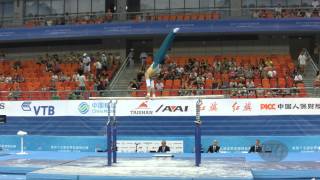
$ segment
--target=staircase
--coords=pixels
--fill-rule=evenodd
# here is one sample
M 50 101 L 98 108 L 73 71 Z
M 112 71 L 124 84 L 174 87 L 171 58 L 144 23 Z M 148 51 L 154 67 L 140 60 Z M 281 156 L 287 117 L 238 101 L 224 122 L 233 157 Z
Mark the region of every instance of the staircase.
M 316 73 L 316 72 L 318 69 L 316 65 L 312 59 L 310 55 L 309 56 L 309 60 L 306 65 L 305 69 L 304 80 L 305 87 L 308 87 L 306 90 L 307 90 L 309 98 L 310 97 L 316 97 L 318 93 L 312 88 L 309 87 L 312 87 L 313 87 L 313 83 Z
M 112 96 L 125 97 L 130 96 L 130 92 L 126 90 L 128 90 L 129 83 L 135 78 L 136 78 L 138 71 L 139 73 L 140 68 L 140 64 L 135 64 L 134 66 L 130 66 L 128 63 L 128 60 L 126 60 L 114 79 L 111 83 L 110 87 L 111 93 L 110 95 Z

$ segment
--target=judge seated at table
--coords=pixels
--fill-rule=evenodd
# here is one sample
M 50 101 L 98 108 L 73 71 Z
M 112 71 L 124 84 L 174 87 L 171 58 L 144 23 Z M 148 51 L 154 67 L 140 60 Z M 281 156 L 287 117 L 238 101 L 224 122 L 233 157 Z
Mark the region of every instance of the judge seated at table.
M 261 146 L 260 141 L 261 140 L 257 139 L 255 145 L 251 146 L 249 152 L 250 153 L 258 153 L 262 152 L 262 144 Z
M 170 152 L 170 147 L 166 145 L 166 141 L 163 140 L 161 143 L 161 147 L 160 145 L 157 152 L 163 153 L 168 152 Z
M 207 153 L 218 153 L 220 149 L 220 148 L 219 144 L 217 140 L 214 140 L 212 145 L 210 145 L 207 151 Z

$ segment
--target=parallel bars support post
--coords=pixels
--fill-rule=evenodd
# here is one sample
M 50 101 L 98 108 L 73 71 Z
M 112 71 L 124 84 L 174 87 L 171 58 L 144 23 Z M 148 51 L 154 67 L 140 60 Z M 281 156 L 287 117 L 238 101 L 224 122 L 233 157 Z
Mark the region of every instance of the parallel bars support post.
M 112 142 L 113 146 L 112 144 L 113 158 L 113 163 L 117 163 L 117 128 L 116 113 L 116 108 L 117 102 L 116 100 L 113 104 L 113 114 L 112 129 Z
M 107 166 L 111 166 L 112 164 L 112 127 L 110 113 L 111 115 L 111 102 L 112 102 L 111 100 L 108 104 L 108 115 L 107 130 L 106 128 L 107 134 Z
M 202 103 L 201 99 L 198 99 L 197 103 L 196 104 L 196 113 L 195 130 L 195 166 L 200 166 L 201 162 L 201 126 L 200 111 L 200 107 Z

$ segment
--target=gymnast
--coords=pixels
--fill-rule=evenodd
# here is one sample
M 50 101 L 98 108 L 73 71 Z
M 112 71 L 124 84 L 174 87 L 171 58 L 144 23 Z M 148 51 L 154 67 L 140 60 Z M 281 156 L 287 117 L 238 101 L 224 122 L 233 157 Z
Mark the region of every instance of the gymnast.
M 146 97 L 149 98 L 152 92 L 153 95 L 151 96 L 155 97 L 155 91 L 154 82 L 154 78 L 159 74 L 161 69 L 159 65 L 164 64 L 166 54 L 175 37 L 176 33 L 181 29 L 179 28 L 174 28 L 166 37 L 162 44 L 161 44 L 160 48 L 155 55 L 153 62 L 150 66 L 146 71 L 145 73 L 145 77 L 147 89 L 147 93 Z

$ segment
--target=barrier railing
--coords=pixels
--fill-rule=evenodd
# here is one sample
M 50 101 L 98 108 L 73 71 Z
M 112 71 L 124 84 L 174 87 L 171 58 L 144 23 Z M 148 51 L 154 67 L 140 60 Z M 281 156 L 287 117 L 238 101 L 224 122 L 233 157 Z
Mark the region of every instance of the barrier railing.
M 238 88 L 216 89 L 166 89 L 159 91 L 155 92 L 156 96 L 181 96 L 204 95 L 224 95 L 225 98 L 292 98 L 315 97 L 320 97 L 320 88 L 308 87 L 293 87 L 291 88 Z M 89 97 L 111 97 L 116 96 L 119 92 L 124 93 L 123 92 L 127 93 L 127 96 L 145 97 L 146 93 L 146 90 L 141 90 L 130 89 L 126 90 L 101 90 L 83 91 L 79 90 L 67 91 L 0 91 L 0 101 L 9 100 L 23 100 L 21 101 L 30 100 L 70 100 L 89 99 Z M 311 91 L 315 92 L 309 94 L 307 93 Z
M 243 8 L 239 9 L 223 8 L 206 8 L 184 9 L 153 10 L 142 11 L 138 12 L 113 13 L 109 12 L 105 12 L 83 13 L 71 14 L 39 15 L 35 15 L 25 16 L 21 18 L 11 17 L 3 17 L 0 21 L 0 25 L 2 28 L 17 27 L 25 26 L 26 27 L 49 26 L 75 24 L 97 24 L 113 22 L 123 22 L 132 21 L 136 22 L 153 21 L 166 21 L 203 20 L 234 19 L 270 18 L 284 18 L 309 17 L 311 18 L 320 16 L 317 10 L 312 7 L 281 7 L 281 13 L 279 13 L 279 7 L 268 7 L 264 8 Z

